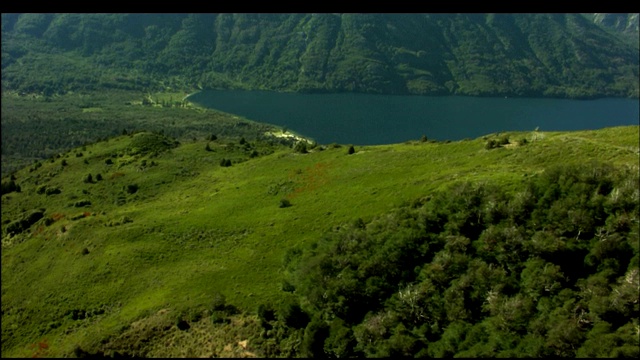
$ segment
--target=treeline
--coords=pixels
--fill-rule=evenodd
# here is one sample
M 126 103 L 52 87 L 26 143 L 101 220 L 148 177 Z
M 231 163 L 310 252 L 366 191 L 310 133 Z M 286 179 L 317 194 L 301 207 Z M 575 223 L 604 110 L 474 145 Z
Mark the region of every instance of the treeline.
M 110 92 L 106 94 L 93 93 L 77 94 L 32 99 L 12 96 L 3 96 L 2 105 L 2 144 L 1 148 L 3 176 L 30 164 L 85 145 L 120 135 L 125 131 L 147 130 L 173 137 L 182 141 L 205 138 L 213 134 L 226 138 L 240 138 L 269 140 L 263 133 L 275 129 L 271 125 L 235 119 L 225 114 L 214 111 L 198 111 L 174 107 L 161 109 L 148 106 L 131 105 L 131 101 L 140 101 L 145 99 L 141 93 L 117 92 Z
M 610 96 L 638 96 L 638 49 L 624 36 L 595 24 L 593 17 L 580 14 L 2 14 L 2 89 L 50 94 L 76 90 L 116 89 L 145 90 L 153 89 L 236 88 L 288 91 L 351 91 L 367 93 L 537 96 L 582 98 Z
M 639 177 L 637 168 L 616 168 L 601 164 L 557 166 L 531 178 L 520 189 L 513 192 L 489 185 L 461 183 L 367 222 L 361 220 L 338 228 L 310 247 L 290 249 L 283 260 L 287 277 L 282 288 L 297 295 L 299 302 L 276 307 L 263 303 L 257 311 L 265 329 L 259 342 L 267 356 L 366 357 L 420 356 L 425 357 L 639 357 L 639 279 Z

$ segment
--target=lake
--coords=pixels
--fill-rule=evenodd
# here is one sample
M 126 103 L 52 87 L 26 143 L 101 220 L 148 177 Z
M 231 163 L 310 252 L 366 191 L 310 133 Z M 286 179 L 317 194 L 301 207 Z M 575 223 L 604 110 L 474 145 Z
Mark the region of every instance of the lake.
M 506 131 L 531 131 L 537 128 L 541 131 L 563 131 L 597 129 L 606 127 L 639 124 L 640 109 L 638 100 L 614 98 L 591 100 L 540 99 L 536 98 L 491 98 L 452 96 L 439 97 L 359 94 L 351 93 L 327 94 L 311 94 L 281 93 L 264 91 L 208 90 L 190 96 L 188 100 L 203 106 L 238 115 L 251 120 L 278 125 L 323 144 L 335 143 L 361 145 L 388 144 L 420 139 L 422 135 L 435 140 L 458 140 L 466 138 L 475 138 L 492 133 Z

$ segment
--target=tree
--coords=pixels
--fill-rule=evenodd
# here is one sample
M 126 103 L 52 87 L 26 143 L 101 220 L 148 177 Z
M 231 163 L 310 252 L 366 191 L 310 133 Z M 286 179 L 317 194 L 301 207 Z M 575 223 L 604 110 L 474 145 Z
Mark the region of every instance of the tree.
M 2 195 L 15 191 L 20 193 L 21 189 L 20 186 L 16 184 L 14 180 L 10 180 L 9 182 L 2 182 L 2 192 L 1 190 Z
M 280 321 L 286 325 L 293 328 L 297 329 L 301 329 L 306 327 L 310 320 L 308 314 L 302 310 L 302 309 L 297 303 L 293 302 L 289 302 L 282 305 L 279 312 L 278 311 Z
M 85 182 L 83 183 L 93 183 L 93 179 L 91 174 L 89 174 L 85 176 L 83 181 Z
M 295 145 L 294 149 L 296 152 L 304 154 L 308 153 L 307 146 L 305 141 L 300 141 Z
M 306 357 L 325 357 L 324 348 L 325 339 L 329 336 L 329 327 L 319 317 L 315 317 L 306 327 L 304 333 L 304 337 L 301 346 L 302 355 Z
M 355 150 L 353 146 L 351 145 L 348 150 L 348 154 L 350 155 L 355 153 Z

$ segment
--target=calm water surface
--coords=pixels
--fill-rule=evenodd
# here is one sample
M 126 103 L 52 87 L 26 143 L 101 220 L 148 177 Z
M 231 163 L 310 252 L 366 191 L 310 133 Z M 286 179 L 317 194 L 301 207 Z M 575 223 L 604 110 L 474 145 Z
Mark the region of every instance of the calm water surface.
M 419 139 L 424 133 L 429 139 L 442 140 L 456 140 L 479 137 L 488 134 L 503 131 L 531 131 L 538 127 L 540 131 L 560 131 L 597 129 L 605 127 L 625 125 L 638 125 L 640 116 L 639 101 L 634 99 L 565 100 L 561 99 L 511 98 L 484 98 L 453 96 L 439 97 L 356 94 L 351 93 L 329 94 L 299 94 L 258 91 L 224 91 L 212 90 L 190 95 L 189 100 L 207 107 L 239 115 L 252 120 L 278 125 L 324 144 L 335 143 L 362 145 L 387 144 Z

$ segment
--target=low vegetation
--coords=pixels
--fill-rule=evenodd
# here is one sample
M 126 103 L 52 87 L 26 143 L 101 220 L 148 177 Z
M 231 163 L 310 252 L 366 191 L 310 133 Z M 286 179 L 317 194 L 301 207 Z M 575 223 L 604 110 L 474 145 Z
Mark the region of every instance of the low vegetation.
M 417 140 L 401 144 L 359 147 L 352 157 L 342 146 L 315 146 L 302 155 L 293 145 L 244 136 L 244 140 L 209 133 L 195 139 L 177 141 L 164 133 L 134 131 L 70 150 L 3 178 L 3 184 L 13 181 L 21 190 L 2 194 L 2 351 L 7 357 L 50 356 L 357 356 L 638 356 L 637 319 L 638 213 L 638 126 L 587 131 L 492 134 L 478 139 L 441 143 Z M 513 144 L 527 138 L 527 145 L 486 148 L 487 141 L 504 138 Z M 219 166 L 228 159 L 233 166 Z

